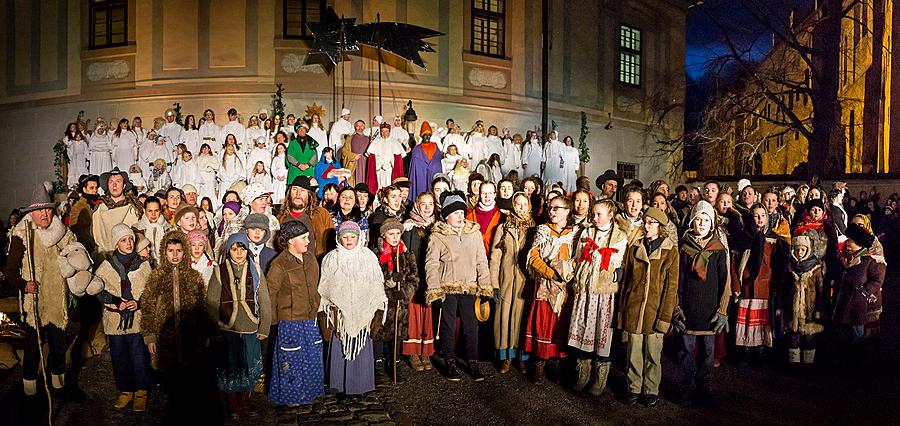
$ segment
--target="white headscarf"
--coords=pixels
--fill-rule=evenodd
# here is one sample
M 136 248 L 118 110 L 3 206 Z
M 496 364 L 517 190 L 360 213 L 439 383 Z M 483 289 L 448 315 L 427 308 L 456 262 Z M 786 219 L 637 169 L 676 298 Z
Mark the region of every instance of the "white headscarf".
M 384 277 L 377 258 L 374 253 L 361 244 L 350 250 L 339 244 L 337 248 L 328 253 L 322 261 L 320 279 L 318 290 L 321 297 L 320 311 L 325 312 L 330 326 L 334 326 L 340 336 L 344 357 L 350 361 L 354 360 L 365 345 L 370 333 L 370 324 L 377 310 L 387 311 L 387 299 L 384 289 Z M 335 318 L 331 306 L 337 307 L 339 312 Z

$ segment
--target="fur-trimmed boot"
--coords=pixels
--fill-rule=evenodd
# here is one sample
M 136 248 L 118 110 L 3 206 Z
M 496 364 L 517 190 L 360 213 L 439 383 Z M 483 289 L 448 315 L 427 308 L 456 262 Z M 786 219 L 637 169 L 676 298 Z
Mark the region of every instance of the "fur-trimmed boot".
M 585 387 L 590 379 L 591 371 L 591 360 L 586 358 L 584 359 L 578 359 L 576 365 L 577 380 L 572 389 L 577 392 L 581 392 Z
M 816 350 L 814 349 L 811 349 L 807 350 L 803 350 L 802 353 L 802 363 L 805 364 L 813 364 L 815 361 L 815 356 Z
M 800 363 L 801 361 L 801 350 L 798 348 L 790 348 L 789 350 L 788 357 L 788 361 L 793 364 L 796 363 Z
M 23 390 L 26 396 L 35 396 L 37 393 L 37 380 L 31 380 L 23 379 Z
M 589 390 L 590 393 L 595 396 L 601 396 L 606 387 L 609 375 L 611 364 L 610 362 L 594 362 L 594 381 Z

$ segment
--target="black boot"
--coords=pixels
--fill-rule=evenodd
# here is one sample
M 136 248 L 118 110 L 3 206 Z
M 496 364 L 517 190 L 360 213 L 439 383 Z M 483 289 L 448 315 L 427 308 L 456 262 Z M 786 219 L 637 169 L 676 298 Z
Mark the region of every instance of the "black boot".
M 375 380 L 376 386 L 385 386 L 391 383 L 390 377 L 387 375 L 386 370 L 385 360 L 380 358 L 375 360 Z
M 481 373 L 479 363 L 477 360 L 468 360 L 469 373 L 474 382 L 479 382 L 485 380 L 485 376 Z
M 456 365 L 455 359 L 449 357 L 444 359 L 445 376 L 448 380 L 456 382 L 461 380 L 462 376 L 458 369 Z

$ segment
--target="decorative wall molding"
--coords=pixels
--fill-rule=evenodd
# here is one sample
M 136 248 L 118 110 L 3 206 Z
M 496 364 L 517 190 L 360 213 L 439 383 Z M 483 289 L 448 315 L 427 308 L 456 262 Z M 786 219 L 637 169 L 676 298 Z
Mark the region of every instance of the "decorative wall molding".
M 282 70 L 290 74 L 301 72 L 317 74 L 324 74 L 325 72 L 324 68 L 319 64 L 305 65 L 307 55 L 303 54 L 303 55 L 292 53 L 287 53 L 282 56 L 281 61 L 281 66 Z
M 89 65 L 86 73 L 88 80 L 94 82 L 104 80 L 115 80 L 122 79 L 128 76 L 130 72 L 130 67 L 127 61 L 123 60 L 114 60 L 116 61 L 104 62 L 95 62 Z
M 503 89 L 507 87 L 507 79 L 504 72 L 475 67 L 470 69 L 468 75 L 469 82 L 474 86 L 479 87 L 489 87 L 497 89 Z

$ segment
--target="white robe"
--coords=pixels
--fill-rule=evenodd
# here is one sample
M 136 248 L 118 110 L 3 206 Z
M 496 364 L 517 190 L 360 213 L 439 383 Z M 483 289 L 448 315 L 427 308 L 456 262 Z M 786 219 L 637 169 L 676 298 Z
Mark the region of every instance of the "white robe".
M 340 118 L 332 125 L 329 136 L 329 146 L 333 148 L 337 152 L 339 152 L 343 146 L 345 137 L 353 133 L 354 131 L 353 125 L 350 121 Z
M 147 130 L 143 128 L 134 128 L 134 126 L 131 130 L 135 135 L 139 148 L 146 140 L 147 134 Z
M 194 157 L 198 156 L 200 151 L 201 143 L 200 135 L 198 129 L 191 129 L 189 130 L 184 130 L 180 136 L 179 143 L 184 144 L 189 152 L 191 152 Z
M 476 165 L 486 158 L 485 154 L 486 152 L 486 138 L 481 133 L 473 132 L 468 135 L 467 140 L 468 149 L 467 153 L 470 160 L 470 165 Z
M 147 183 L 142 173 L 129 173 L 129 179 L 134 187 L 137 189 L 138 193 L 146 192 L 147 188 Z
M 445 154 L 441 160 L 443 173 L 448 173 L 454 169 L 458 161 L 462 156 L 458 154 L 456 155 L 451 155 Z
M 196 187 L 199 185 L 201 180 L 199 168 L 197 162 L 193 158 L 189 161 L 180 161 L 173 172 L 173 182 L 177 187 L 182 188 L 186 185 L 190 184 Z
M 256 146 L 256 139 L 260 137 L 265 137 L 266 135 L 265 131 L 258 127 L 246 128 L 246 141 L 243 146 L 245 158 L 247 158 L 252 151 Z M 267 149 L 269 145 L 267 140 L 266 145 Z
M 158 132 L 159 135 L 163 135 L 166 139 L 168 147 L 173 153 L 173 155 L 176 154 L 176 145 L 180 143 L 181 135 L 184 130 L 182 126 L 173 121 L 172 123 L 165 123 L 161 129 Z
M 399 154 L 402 158 L 406 156 L 406 152 L 398 141 L 389 137 L 384 139 L 380 135 L 368 146 L 367 153 L 370 162 L 374 157 L 378 184 L 378 190 L 391 184 L 391 180 L 394 164 L 394 156 Z
M 223 126 L 220 130 L 218 139 L 219 145 L 224 145 L 228 134 L 233 134 L 237 143 L 238 153 L 247 146 L 246 140 L 246 129 L 241 123 L 236 120 L 234 121 L 230 121 Z
M 198 155 L 195 160 L 197 164 L 199 175 L 198 195 L 201 199 L 208 196 L 216 207 L 218 202 L 216 190 L 216 175 L 219 164 L 214 155 Z
M 566 146 L 558 139 L 545 142 L 544 149 L 544 156 L 545 166 L 542 179 L 547 187 L 554 184 L 565 180 L 564 173 L 564 162 L 562 154 L 562 149 Z
M 534 176 L 541 177 L 541 165 L 544 161 L 544 152 L 538 140 L 534 139 L 525 143 L 522 153 L 522 167 L 525 174 L 519 177 L 523 179 Z
M 242 162 L 238 155 L 235 155 L 225 158 L 224 162 L 219 162 L 220 166 L 217 175 L 219 182 L 219 194 L 224 194 L 231 186 L 235 182 L 245 178 L 245 170 Z
M 219 134 L 221 129 L 215 122 L 205 122 L 199 129 L 199 133 L 201 144 L 205 143 L 209 145 L 214 153 L 221 151 L 222 147 L 222 142 L 225 140 L 219 140 Z
M 515 170 L 520 176 L 522 179 L 522 156 L 521 147 L 511 140 L 504 140 L 504 154 L 500 155 L 505 157 L 502 163 L 502 169 L 505 176 L 511 171 Z
M 285 164 L 285 157 L 283 153 L 273 158 L 270 170 L 272 177 L 272 204 L 281 204 L 284 199 L 286 191 L 288 170 Z M 282 181 L 278 179 L 282 177 Z
M 113 150 L 113 167 L 117 167 L 121 170 L 125 171 L 129 169 L 132 165 L 137 163 L 138 155 L 138 149 L 137 138 L 134 133 L 127 131 L 122 131 L 120 137 L 116 137 L 115 133 L 111 133 L 111 143 Z
M 96 131 L 89 139 L 90 162 L 89 167 L 90 174 L 100 175 L 113 169 L 111 155 L 112 147 L 108 133 L 100 136 Z
M 246 162 L 246 174 L 248 178 L 251 176 L 255 168 L 257 162 L 259 161 L 263 162 L 264 167 L 266 170 L 270 170 L 271 159 L 271 155 L 269 150 L 265 148 L 252 148 L 254 149 L 250 152 Z
M 168 149 L 165 144 L 160 144 L 156 143 L 154 144 L 145 144 L 141 149 L 140 157 L 142 164 L 142 168 L 145 172 L 145 176 L 149 182 L 151 180 L 152 174 L 153 162 L 158 159 L 162 159 L 166 162 L 167 166 L 172 163 L 172 153 Z
M 154 178 L 152 175 L 152 168 L 151 170 L 151 174 L 148 179 L 148 193 L 155 193 L 161 191 L 166 191 L 171 187 L 172 183 L 171 177 L 167 170 L 162 172 L 158 177 Z
M 458 174 L 454 171 L 452 171 L 447 174 L 451 183 L 451 190 L 460 191 L 467 195 L 468 192 L 468 180 L 470 173 Z
M 492 154 L 497 154 L 500 158 L 502 163 L 505 157 L 505 153 L 502 140 L 497 136 L 487 136 L 485 139 L 484 151 L 484 155 L 483 159 L 488 160 Z
M 80 141 L 70 140 L 66 137 L 64 141 L 69 162 L 68 167 L 67 186 L 71 187 L 78 184 L 78 180 L 81 175 L 88 174 L 89 170 L 88 166 L 89 144 L 83 139 Z
M 328 141 L 326 133 L 323 129 L 316 127 L 312 127 L 307 131 L 307 135 L 311 137 L 317 142 L 316 155 L 317 160 L 322 157 L 322 152 L 327 145 L 328 145 Z
M 409 144 L 409 132 L 401 127 L 394 126 L 391 130 L 389 137 L 395 140 L 400 143 L 403 148 L 408 151 L 410 149 Z
M 470 150 L 468 145 L 467 145 L 463 136 L 458 134 L 448 134 L 443 140 L 443 145 L 442 152 L 447 152 L 449 145 L 455 145 L 457 148 L 459 154 L 465 156 L 469 159 Z
M 258 183 L 267 191 L 271 192 L 272 186 L 272 180 L 271 176 L 268 172 L 268 169 L 266 169 L 266 173 L 258 174 L 253 175 L 248 178 L 248 184 Z
M 566 192 L 574 192 L 576 189 L 576 183 L 578 171 L 580 164 L 579 152 L 577 148 L 564 145 L 562 149 L 563 167 L 563 186 Z

